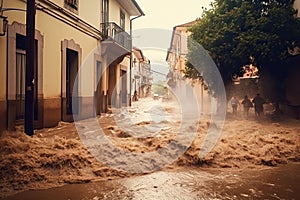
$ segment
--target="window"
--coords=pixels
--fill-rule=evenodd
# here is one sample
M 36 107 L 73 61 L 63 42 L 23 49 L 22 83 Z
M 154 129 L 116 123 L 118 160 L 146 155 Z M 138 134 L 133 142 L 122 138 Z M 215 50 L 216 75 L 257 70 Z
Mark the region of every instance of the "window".
M 7 128 L 12 131 L 18 123 L 23 123 L 24 113 L 25 105 L 24 94 L 26 86 L 25 85 L 25 78 L 26 56 L 25 46 L 26 40 L 26 25 L 17 22 L 13 22 L 12 24 L 8 26 L 8 32 L 10 35 L 7 39 L 7 60 L 12 61 L 7 63 L 7 85 L 6 89 L 7 93 L 7 100 L 15 102 L 11 104 L 7 104 Z M 35 47 L 34 74 L 34 113 L 35 127 L 39 128 L 43 128 L 44 119 L 45 118 L 41 117 L 44 110 L 44 105 L 45 101 L 43 99 L 44 95 L 43 84 L 43 45 L 44 40 L 42 34 L 37 30 L 35 30 Z
M 16 34 L 16 120 L 20 120 L 24 119 L 25 113 L 25 95 L 26 75 L 26 48 L 25 44 L 26 40 L 26 36 L 20 34 Z M 34 84 L 34 120 L 38 120 L 38 103 L 37 99 L 38 93 L 38 84 L 36 84 Z M 37 54 L 38 42 L 36 39 L 35 44 L 35 52 L 34 75 L 34 82 L 38 83 L 37 68 L 37 60 L 38 58 L 36 52 Z
M 80 0 L 64 0 L 65 4 L 65 7 L 71 10 L 72 11 L 78 11 L 78 1 Z
M 125 15 L 123 11 L 121 9 L 120 11 L 120 27 L 121 27 L 124 32 L 125 30 Z M 125 38 L 124 34 L 120 33 L 122 34 L 118 34 L 119 39 L 119 43 L 123 45 L 125 45 Z
M 18 50 L 17 48 L 16 57 L 16 100 L 16 118 L 17 120 L 22 119 L 24 119 L 25 111 L 25 78 L 26 56 L 26 52 L 21 50 Z
M 121 9 L 120 12 L 120 26 L 124 31 L 125 29 L 125 15 L 123 11 Z

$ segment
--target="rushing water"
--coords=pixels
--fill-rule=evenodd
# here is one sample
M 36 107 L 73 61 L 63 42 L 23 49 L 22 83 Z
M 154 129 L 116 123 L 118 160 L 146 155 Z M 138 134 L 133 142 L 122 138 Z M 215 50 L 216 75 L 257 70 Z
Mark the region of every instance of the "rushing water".
M 51 200 L 55 199 L 64 200 L 94 200 L 107 199 L 111 200 L 128 199 L 146 199 L 162 199 L 167 200 L 182 199 L 186 200 L 191 199 L 300 199 L 300 163 L 294 163 L 277 167 L 258 169 L 248 169 L 244 170 L 230 169 L 184 168 L 174 171 L 161 171 L 145 175 L 115 180 L 106 181 L 84 184 L 75 184 L 46 190 L 28 191 L 24 192 L 5 198 L 7 200 L 19 199 L 26 200 L 32 200 L 36 199 Z

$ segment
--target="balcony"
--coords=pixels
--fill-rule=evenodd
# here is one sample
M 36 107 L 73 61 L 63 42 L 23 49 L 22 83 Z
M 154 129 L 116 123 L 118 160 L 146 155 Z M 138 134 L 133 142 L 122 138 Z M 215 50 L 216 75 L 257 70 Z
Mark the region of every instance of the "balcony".
M 104 48 L 104 53 L 107 53 L 109 50 L 109 53 L 122 54 L 130 53 L 131 49 L 132 43 L 130 35 L 126 32 L 114 22 L 108 22 L 106 23 L 101 23 L 101 27 L 103 39 L 102 43 Z

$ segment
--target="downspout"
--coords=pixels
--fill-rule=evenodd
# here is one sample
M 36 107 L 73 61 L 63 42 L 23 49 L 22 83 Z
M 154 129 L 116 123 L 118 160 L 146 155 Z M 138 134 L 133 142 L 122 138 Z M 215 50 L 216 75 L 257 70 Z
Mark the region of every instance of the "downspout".
M 132 53 L 132 24 L 133 20 L 134 20 L 140 17 L 145 16 L 145 15 L 141 10 L 141 14 L 140 15 L 135 17 L 131 19 L 130 20 L 130 30 L 131 46 L 130 62 L 130 71 L 129 69 L 130 73 L 130 89 L 129 94 L 130 92 L 129 106 L 131 106 L 132 100 L 131 101 L 132 85 L 131 81 L 132 79 L 132 64 L 133 66 L 132 61 L 133 58 Z
M 0 15 L 3 15 L 3 10 L 2 12 L 3 4 L 3 0 L 0 0 Z

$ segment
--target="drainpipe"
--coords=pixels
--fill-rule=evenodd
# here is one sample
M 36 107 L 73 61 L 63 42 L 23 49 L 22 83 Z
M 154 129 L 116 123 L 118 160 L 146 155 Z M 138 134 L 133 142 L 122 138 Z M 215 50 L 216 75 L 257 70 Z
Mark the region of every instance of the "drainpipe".
M 129 106 L 131 106 L 131 101 L 132 85 L 131 81 L 132 79 L 132 57 L 133 59 L 132 52 L 132 24 L 133 20 L 134 20 L 140 17 L 145 16 L 145 14 L 141 11 L 140 11 L 141 13 L 142 14 L 131 19 L 130 20 L 130 33 L 131 43 L 131 47 L 130 62 L 130 89 L 129 94 L 130 92 Z
M 4 14 L 3 13 L 2 9 L 3 7 L 3 0 L 0 0 L 0 15 Z

